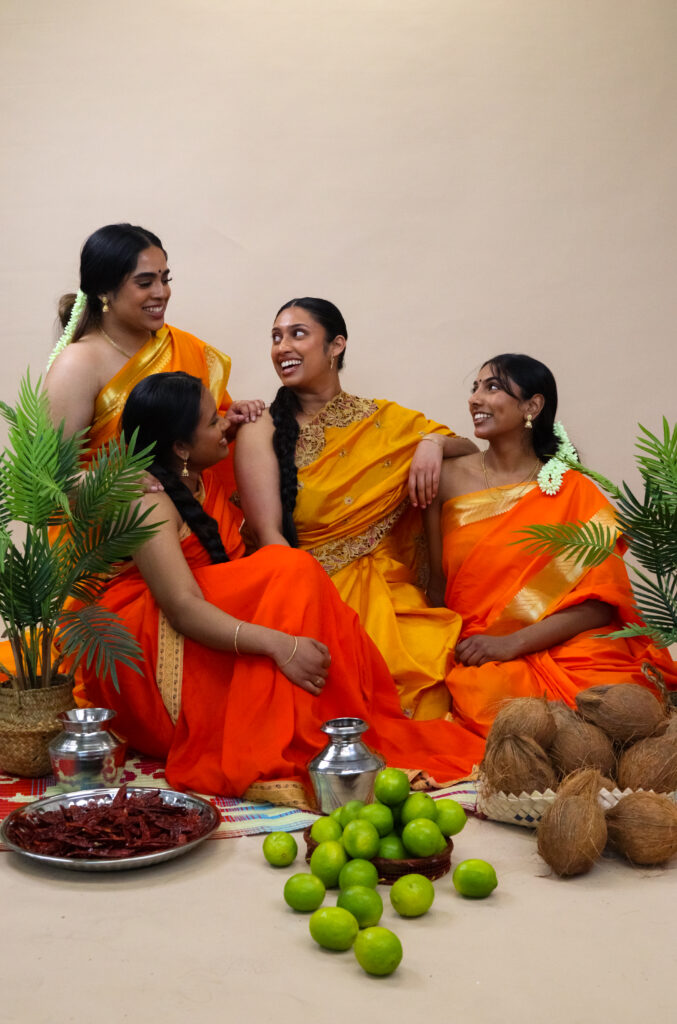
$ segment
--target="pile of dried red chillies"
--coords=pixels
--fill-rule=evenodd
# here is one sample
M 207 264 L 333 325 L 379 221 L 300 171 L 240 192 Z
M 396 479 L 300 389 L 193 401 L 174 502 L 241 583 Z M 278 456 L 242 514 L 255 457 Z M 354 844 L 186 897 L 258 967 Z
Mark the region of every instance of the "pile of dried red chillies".
M 102 802 L 91 800 L 84 804 L 73 804 L 41 812 L 27 813 L 16 818 L 7 826 L 8 839 L 26 851 L 49 856 L 75 858 L 123 858 L 172 848 L 186 844 L 200 837 L 208 830 L 210 822 L 204 819 L 199 810 L 164 802 L 157 789 L 129 794 L 126 786 L 122 786 L 112 801 Z

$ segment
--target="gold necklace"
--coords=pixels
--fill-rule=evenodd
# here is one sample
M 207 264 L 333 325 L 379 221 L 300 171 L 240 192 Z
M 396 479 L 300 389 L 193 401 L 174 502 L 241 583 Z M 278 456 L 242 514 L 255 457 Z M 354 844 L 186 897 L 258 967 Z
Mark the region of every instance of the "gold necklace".
M 124 355 L 127 360 L 133 357 L 127 352 L 107 334 L 100 325 L 99 330 L 101 334 L 108 343 L 119 352 Z
M 514 500 L 517 501 L 522 497 L 541 465 L 540 459 L 537 459 L 535 464 L 532 468 L 527 477 L 520 481 L 509 486 L 515 487 L 523 484 L 525 485 Z M 481 453 L 481 463 L 485 484 L 487 490 L 494 490 L 489 481 L 485 461 L 485 453 L 484 449 Z M 493 497 L 493 500 L 497 502 L 503 499 L 503 503 L 509 500 L 505 493 L 501 496 Z

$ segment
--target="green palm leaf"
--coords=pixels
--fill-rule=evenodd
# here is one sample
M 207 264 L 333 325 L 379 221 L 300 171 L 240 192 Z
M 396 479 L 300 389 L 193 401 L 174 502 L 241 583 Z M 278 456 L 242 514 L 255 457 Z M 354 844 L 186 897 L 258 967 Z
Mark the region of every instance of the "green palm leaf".
M 88 669 L 94 661 L 96 674 L 109 675 L 119 693 L 116 665 L 119 661 L 140 674 L 139 662 L 144 658 L 142 649 L 116 614 L 99 605 L 90 605 L 77 610 L 65 612 L 61 617 L 58 625 L 57 642 L 64 654 L 79 661 L 83 659 Z
M 524 540 L 515 541 L 516 544 L 523 544 L 530 553 L 556 555 L 563 553 L 581 562 L 584 567 L 598 566 L 614 553 L 617 536 L 616 531 L 610 527 L 600 524 L 580 521 L 572 523 L 539 524 L 515 532 L 524 535 Z

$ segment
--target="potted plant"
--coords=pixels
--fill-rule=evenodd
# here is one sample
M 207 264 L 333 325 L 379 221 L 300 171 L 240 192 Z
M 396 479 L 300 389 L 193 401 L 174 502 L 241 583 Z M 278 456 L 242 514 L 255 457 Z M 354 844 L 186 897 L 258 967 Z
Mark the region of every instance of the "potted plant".
M 616 504 L 617 523 L 632 557 L 628 564 L 630 570 L 637 611 L 643 622 L 630 623 L 611 635 L 615 637 L 649 636 L 661 648 L 677 643 L 677 425 L 671 427 L 664 417 L 662 439 L 639 424 L 636 461 L 643 483 L 643 496 L 637 496 L 625 482 L 621 489 L 605 477 L 571 459 L 565 460 L 570 467 L 578 470 L 597 482 Z M 565 523 L 546 525 L 535 525 L 523 531 L 529 549 L 555 554 L 566 553 L 578 558 L 586 566 L 598 565 L 608 557 L 623 557 L 616 549 L 617 533 L 614 529 L 590 523 Z
M 112 441 L 98 451 L 83 474 L 86 447 L 84 432 L 65 438 L 63 424 L 55 428 L 50 417 L 47 397 L 39 382 L 33 387 L 28 374 L 22 382 L 16 407 L 0 402 L 0 413 L 8 425 L 9 444 L 0 454 L 0 610 L 6 642 L 0 645 L 0 670 L 6 678 L 0 687 L 0 771 L 35 777 L 50 771 L 47 743 L 60 729 L 54 714 L 73 706 L 71 673 L 82 657 L 116 681 L 116 661 L 132 664 L 142 655 L 139 646 L 114 615 L 95 604 L 113 564 L 127 557 L 154 532 L 132 502 L 141 492 L 140 480 L 152 457 L 146 452 L 135 453 L 134 442 Z M 23 524 L 23 539 L 13 538 L 12 523 Z

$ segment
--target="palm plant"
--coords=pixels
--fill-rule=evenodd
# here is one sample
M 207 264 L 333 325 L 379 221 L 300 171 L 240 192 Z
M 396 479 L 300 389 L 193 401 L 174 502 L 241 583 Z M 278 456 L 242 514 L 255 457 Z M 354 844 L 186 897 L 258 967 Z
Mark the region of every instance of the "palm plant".
M 117 687 L 116 662 L 135 666 L 142 650 L 115 615 L 95 604 L 113 564 L 127 557 L 155 531 L 144 522 L 149 512 L 140 512 L 132 500 L 141 494 L 140 480 L 152 457 L 148 451 L 135 452 L 133 437 L 128 446 L 123 438 L 99 449 L 85 474 L 81 473 L 86 450 L 84 432 L 65 438 L 62 424 L 55 428 L 50 419 L 47 397 L 39 382 L 33 387 L 28 373 L 20 385 L 19 400 L 14 408 L 0 401 L 0 414 L 8 424 L 9 444 L 0 455 L 0 613 L 12 651 L 14 667 L 1 666 L 16 691 L 50 686 L 66 658 L 70 673 L 81 659 L 110 675 Z M 23 544 L 14 541 L 11 530 L 12 522 L 26 524 Z
M 616 505 L 617 523 L 635 563 L 630 562 L 636 610 L 643 622 L 629 624 L 611 635 L 615 637 L 649 636 L 661 648 L 677 642 L 677 424 L 671 428 L 664 417 L 662 439 L 639 424 L 637 464 L 643 483 L 643 498 L 638 497 L 625 483 L 619 488 L 602 475 L 573 461 L 568 463 L 595 481 L 608 493 Z M 547 525 L 534 525 L 520 532 L 526 535 L 524 542 L 530 550 L 554 555 L 565 553 L 579 559 L 584 566 L 596 566 L 609 557 L 622 557 L 615 549 L 617 533 L 613 528 L 581 522 Z

